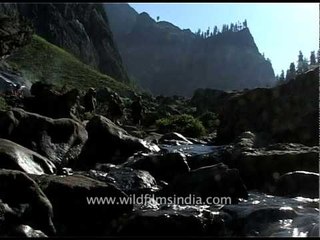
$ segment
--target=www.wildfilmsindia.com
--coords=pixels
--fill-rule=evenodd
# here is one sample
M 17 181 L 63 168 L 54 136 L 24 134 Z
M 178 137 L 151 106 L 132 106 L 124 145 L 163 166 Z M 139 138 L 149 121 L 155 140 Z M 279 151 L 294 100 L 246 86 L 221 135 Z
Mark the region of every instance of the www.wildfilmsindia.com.
M 151 194 L 138 195 L 132 194 L 126 197 L 98 197 L 94 196 L 86 197 L 87 205 L 114 205 L 143 204 L 156 201 L 159 204 L 165 204 L 188 205 L 225 205 L 233 203 L 231 197 L 208 197 L 204 198 L 190 194 L 187 196 L 181 197 L 183 196 L 176 196 L 176 195 L 164 197 L 160 196 L 156 196 Z

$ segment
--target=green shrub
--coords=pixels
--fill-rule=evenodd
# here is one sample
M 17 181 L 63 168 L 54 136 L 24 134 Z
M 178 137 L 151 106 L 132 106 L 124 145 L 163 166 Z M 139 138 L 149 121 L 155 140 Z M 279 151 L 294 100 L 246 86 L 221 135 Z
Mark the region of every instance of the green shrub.
M 202 122 L 203 126 L 207 129 L 207 131 L 211 132 L 215 130 L 216 130 L 220 123 L 220 122 L 218 118 L 217 114 L 214 113 L 209 111 L 207 111 L 201 115 L 198 119 Z
M 3 97 L 0 96 L 0 109 L 1 111 L 6 110 L 8 110 L 9 107 L 6 101 Z
M 198 137 L 202 136 L 206 134 L 206 131 L 204 127 L 201 122 L 197 119 L 190 115 L 184 114 L 180 115 L 174 115 L 167 118 L 163 118 L 156 121 L 156 124 L 158 128 L 159 132 L 164 133 L 174 132 L 178 132 L 188 137 Z

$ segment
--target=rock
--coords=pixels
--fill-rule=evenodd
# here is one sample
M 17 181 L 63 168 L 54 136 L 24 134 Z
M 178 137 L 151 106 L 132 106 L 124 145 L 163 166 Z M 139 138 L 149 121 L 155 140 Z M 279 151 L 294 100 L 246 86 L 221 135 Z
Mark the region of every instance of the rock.
M 1 38 L 0 47 L 0 59 L 9 55 L 13 52 L 29 43 L 31 39 L 33 32 L 30 23 L 29 23 L 23 19 L 19 19 L 18 17 L 4 15 L 3 13 L 0 13 L 0 40 Z
M 149 172 L 141 170 L 131 169 L 133 168 L 115 166 L 110 164 L 100 164 L 96 166 L 96 170 L 90 170 L 87 175 L 95 179 L 105 182 L 112 182 L 114 185 L 127 194 L 138 194 L 153 193 L 159 190 L 157 183 L 153 176 Z
M 20 225 L 12 229 L 8 235 L 9 236 L 19 237 L 36 238 L 44 238 L 49 237 L 41 231 L 40 230 L 36 230 L 31 227 L 28 225 Z
M 4 139 L 0 139 L 0 168 L 5 169 L 19 170 L 20 171 L 31 174 L 53 174 L 56 172 L 56 168 L 54 164 L 44 157 L 38 154 L 11 141 Z
M 78 104 L 80 97 L 80 93 L 78 89 L 73 89 L 65 93 L 60 93 L 54 90 L 52 85 L 40 82 L 35 82 L 31 87 L 31 94 L 34 95 L 23 99 L 24 105 L 24 109 L 30 112 L 37 113 L 44 116 L 57 119 L 60 118 L 70 118 L 78 121 L 77 117 L 79 109 L 80 108 Z
M 52 206 L 50 202 L 46 196 L 36 183 L 29 177 L 26 174 L 19 171 L 1 169 L 0 174 L 0 226 L 3 225 L 0 231 L 4 229 L 10 229 L 14 226 L 27 225 L 34 229 L 40 230 L 47 235 L 51 235 L 55 234 L 55 228 L 52 222 L 53 215 Z
M 32 176 L 46 195 L 52 204 L 54 213 L 54 221 L 57 231 L 57 235 L 64 236 L 100 236 L 104 234 L 109 223 L 112 219 L 132 210 L 132 205 L 130 204 L 116 205 L 118 204 L 89 203 L 89 198 L 99 197 L 104 198 L 109 197 L 120 202 L 120 198 L 128 197 L 115 186 L 108 184 L 83 176 L 75 174 L 71 176 L 37 175 Z
M 202 167 L 214 165 L 222 162 L 223 161 L 223 157 L 225 152 L 225 148 L 223 147 L 216 147 L 211 153 L 199 154 L 187 156 L 187 162 L 191 170 L 192 169 L 196 169 Z
M 319 198 L 319 182 L 320 178 L 318 173 L 307 172 L 303 171 L 296 171 L 294 172 L 286 173 L 279 178 L 276 184 L 275 191 L 275 195 L 281 196 L 292 197 L 299 197 L 297 196 L 312 198 Z
M 156 211 L 152 210 L 137 211 L 125 218 L 121 219 L 120 224 L 118 224 L 113 234 L 119 236 L 225 236 L 225 229 L 223 216 L 216 212 L 215 213 L 197 206 L 193 207 L 192 206 L 184 207 L 177 205 L 170 206 L 164 206 L 163 208 Z
M 220 144 L 230 143 L 236 137 L 245 131 L 260 132 L 264 132 L 270 135 L 275 142 L 286 142 L 299 143 L 310 146 L 314 146 L 319 144 L 319 131 L 318 120 L 319 102 L 318 104 L 319 67 L 299 75 L 294 79 L 285 84 L 271 88 L 260 88 L 251 90 L 241 93 L 235 95 L 225 102 L 224 106 L 220 111 L 220 123 L 217 134 L 217 142 Z
M 227 226 L 231 228 L 232 236 L 237 236 L 250 237 L 254 236 L 265 237 L 269 237 L 275 232 L 280 229 L 284 229 L 280 222 L 284 220 L 294 219 L 299 216 L 296 211 L 290 207 L 261 206 L 239 206 L 227 205 L 222 208 L 222 211 L 228 213 L 232 218 L 230 225 Z
M 124 130 L 116 125 L 108 119 L 102 116 L 94 116 L 88 123 L 86 127 L 89 136 L 88 140 L 84 146 L 81 153 L 79 157 L 79 162 L 76 166 L 76 168 L 81 169 L 89 169 L 93 167 L 96 163 L 121 163 L 125 161 L 128 157 L 139 151 L 152 152 L 152 151 L 156 152 L 160 150 L 157 145 L 149 143 L 141 139 L 134 137 L 130 135 Z
M 188 144 L 192 144 L 191 140 L 190 142 L 186 137 L 185 138 L 182 134 L 175 132 L 171 133 L 165 134 L 159 139 L 159 143 L 166 144 L 170 144 L 175 143 L 175 145 Z
M 248 189 L 255 189 L 267 192 L 274 192 L 275 183 L 280 176 L 286 173 L 294 171 L 302 171 L 319 172 L 319 147 L 309 147 L 298 144 L 280 144 L 262 148 L 238 148 L 234 147 L 228 157 L 224 157 L 229 161 L 224 161 L 227 165 L 238 169 L 242 178 Z
M 175 153 L 157 154 L 146 154 L 136 155 L 129 158 L 128 161 L 122 164 L 123 166 L 147 171 L 158 180 L 162 180 L 170 182 L 174 179 L 176 175 L 188 173 L 190 169 L 187 163 L 185 155 L 176 151 Z
M 211 197 L 230 197 L 232 203 L 237 203 L 239 198 L 247 199 L 248 195 L 246 187 L 240 177 L 239 173 L 237 169 L 230 169 L 224 164 L 220 163 L 215 165 L 203 167 L 198 169 L 193 170 L 188 173 L 176 177 L 172 184 L 172 190 L 175 194 L 184 196 L 191 194 L 204 198 Z
M 66 166 L 68 162 L 74 160 L 78 155 L 80 150 L 87 138 L 87 133 L 85 129 L 81 124 L 69 119 L 52 119 L 36 114 L 27 112 L 21 109 L 13 109 L 10 111 L 4 112 L 0 112 L 0 137 L 8 139 L 13 141 L 46 157 L 58 167 L 61 165 Z

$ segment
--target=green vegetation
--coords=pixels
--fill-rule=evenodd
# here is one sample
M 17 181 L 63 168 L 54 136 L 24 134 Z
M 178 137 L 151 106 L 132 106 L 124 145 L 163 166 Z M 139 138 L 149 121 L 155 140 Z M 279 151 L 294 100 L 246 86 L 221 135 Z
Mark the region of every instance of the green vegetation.
M 199 119 L 203 125 L 207 130 L 207 131 L 212 132 L 218 128 L 220 122 L 219 121 L 217 114 L 216 114 L 212 112 L 208 111 L 204 113 L 199 117 Z
M 18 69 L 23 73 L 24 77 L 32 82 L 41 81 L 53 84 L 59 88 L 64 86 L 68 89 L 75 88 L 82 90 L 88 89 L 90 87 L 104 87 L 106 86 L 120 93 L 120 92 L 131 91 L 130 87 L 122 83 L 117 81 L 112 78 L 97 71 L 80 61 L 72 55 L 64 50 L 48 42 L 44 39 L 36 35 L 34 35 L 30 44 L 20 50 L 9 58 L 9 63 Z
M 6 100 L 2 97 L 0 95 L 0 111 L 7 110 L 8 110 L 9 106 L 7 105 Z
M 201 122 L 197 119 L 190 115 L 184 114 L 180 115 L 174 115 L 167 118 L 163 118 L 156 121 L 156 124 L 158 128 L 159 132 L 164 133 L 174 132 L 178 132 L 188 137 L 198 137 L 202 136 L 206 134 L 206 131 L 204 127 Z

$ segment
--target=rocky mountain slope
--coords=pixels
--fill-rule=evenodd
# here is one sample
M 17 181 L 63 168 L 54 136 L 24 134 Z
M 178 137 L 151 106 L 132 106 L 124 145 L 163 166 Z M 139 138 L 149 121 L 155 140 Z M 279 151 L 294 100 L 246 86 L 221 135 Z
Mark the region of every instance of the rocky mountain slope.
M 109 18 L 110 24 L 129 75 L 143 87 L 155 94 L 172 95 L 191 95 L 196 88 L 212 88 L 222 90 L 228 90 L 272 86 L 275 79 L 271 64 L 260 54 L 249 29 L 245 28 L 237 32 L 228 31 L 217 35 L 206 38 L 200 37 L 188 30 L 182 30 L 170 23 L 164 21 L 156 22 L 146 13 L 139 14 L 127 4 L 105 4 L 105 9 Z
M 0 4 L 0 12 L 7 13 L 10 15 L 20 15 L 32 21 L 36 33 L 50 42 L 68 51 L 80 59 L 85 63 L 92 66 L 103 73 L 107 74 L 119 81 L 128 82 L 128 77 L 123 67 L 121 58 L 119 54 L 116 46 L 113 40 L 113 36 L 108 23 L 108 19 L 100 4 L 55 4 Z

